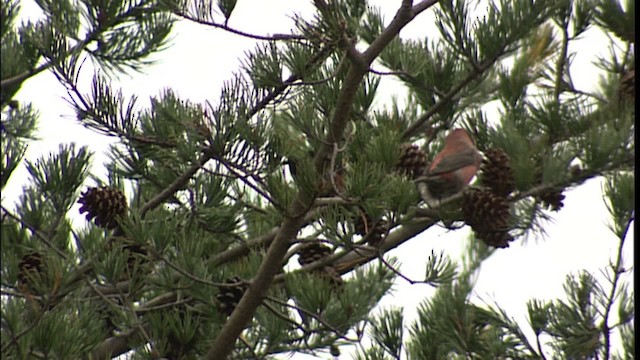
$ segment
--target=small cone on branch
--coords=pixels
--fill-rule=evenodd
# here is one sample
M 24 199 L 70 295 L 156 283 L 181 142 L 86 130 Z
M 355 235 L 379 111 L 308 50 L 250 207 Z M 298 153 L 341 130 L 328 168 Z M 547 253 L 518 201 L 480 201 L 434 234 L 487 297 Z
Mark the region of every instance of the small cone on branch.
M 298 252 L 298 261 L 301 266 L 304 266 L 320 260 L 332 254 L 332 250 L 329 246 L 325 245 L 318 241 L 310 241 L 303 245 Z M 313 270 L 313 273 L 323 278 L 327 279 L 332 286 L 338 287 L 344 283 L 340 275 L 333 267 L 327 265 Z
M 355 218 L 354 223 L 355 233 L 364 237 L 370 246 L 377 246 L 386 236 L 389 230 L 389 224 L 387 220 L 381 219 L 374 221 L 367 213 L 362 212 Z
M 41 291 L 38 290 L 37 286 L 47 280 L 47 278 L 45 262 L 41 254 L 36 251 L 33 251 L 24 255 L 18 264 L 19 271 L 17 275 L 18 283 L 17 288 L 24 296 L 34 313 L 38 313 L 50 307 L 42 299 L 34 298 L 34 296 L 43 295 Z M 55 291 L 55 287 L 51 291 Z
M 127 208 L 127 204 L 125 196 L 120 190 L 108 187 L 91 187 L 82 193 L 78 202 L 82 205 L 79 211 L 82 214 L 86 213 L 86 218 L 89 222 L 93 220 L 96 225 L 108 229 L 113 229 L 118 226 L 117 217 L 125 215 Z
M 565 200 L 565 196 L 562 192 L 562 190 L 550 189 L 538 195 L 538 198 L 541 202 L 543 206 L 552 211 L 558 212 L 564 205 L 563 202 L 564 198 Z
M 508 201 L 503 197 L 486 190 L 473 190 L 464 192 L 462 210 L 465 221 L 472 229 L 478 238 L 485 242 L 488 245 L 499 248 L 504 248 L 509 246 L 509 242 L 514 240 L 509 233 L 510 211 L 510 206 Z
M 298 261 L 301 266 L 304 266 L 310 264 L 330 255 L 332 252 L 331 248 L 328 246 L 316 241 L 310 241 L 301 246 L 298 252 Z
M 400 157 L 396 166 L 398 173 L 405 175 L 407 175 L 412 178 L 416 178 L 422 175 L 427 166 L 427 158 L 426 154 L 419 146 L 408 143 L 400 144 Z
M 563 189 L 554 188 L 550 188 L 536 195 L 536 198 L 541 202 L 542 206 L 552 211 L 558 211 L 564 206 L 563 201 L 565 197 L 563 194 Z M 543 183 L 543 172 L 542 167 L 537 167 L 535 173 L 535 177 L 537 182 L 541 184 Z M 572 166 L 569 171 L 571 172 L 572 176 L 575 176 L 576 170 L 575 171 Z M 578 166 L 577 177 L 581 174 Z
M 45 270 L 42 257 L 37 251 L 33 251 L 25 255 L 24 255 L 18 264 L 19 272 L 17 276 L 18 282 L 18 287 L 25 291 L 31 293 L 32 291 L 33 284 L 37 277 L 42 276 Z
M 506 197 L 515 190 L 515 180 L 509 157 L 501 148 L 493 148 L 485 151 L 485 158 L 483 158 L 481 166 L 481 173 L 480 180 L 481 184 L 491 189 L 492 192 L 499 196 Z
M 501 230 L 499 231 L 488 231 L 480 232 L 476 231 L 475 234 L 477 238 L 481 240 L 486 244 L 493 247 L 498 248 L 504 248 L 509 247 L 509 243 L 514 240 L 512 236 L 506 231 Z
M 219 292 L 215 296 L 219 303 L 219 311 L 228 316 L 231 314 L 244 294 L 247 288 L 246 284 L 242 284 L 242 279 L 236 276 L 229 279 L 227 279 L 223 282 L 226 284 L 230 284 L 241 283 L 235 286 L 223 286 L 219 287 Z

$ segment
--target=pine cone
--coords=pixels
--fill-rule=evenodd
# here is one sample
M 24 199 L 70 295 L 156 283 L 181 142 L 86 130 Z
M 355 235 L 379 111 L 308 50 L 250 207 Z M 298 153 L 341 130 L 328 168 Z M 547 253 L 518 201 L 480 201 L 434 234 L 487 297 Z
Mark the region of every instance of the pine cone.
M 44 270 L 44 265 L 42 257 L 38 252 L 33 251 L 23 256 L 18 265 L 19 271 L 17 276 L 18 282 L 19 287 L 25 290 L 29 289 L 33 286 L 33 281 L 38 277 L 42 276 Z
M 96 225 L 108 229 L 113 229 L 118 226 L 117 217 L 122 216 L 126 213 L 127 205 L 124 194 L 120 190 L 108 187 L 102 187 L 98 188 L 92 187 L 83 192 L 78 202 L 82 205 L 79 211 L 81 215 L 86 212 L 86 219 L 89 221 L 93 220 Z
M 298 252 L 299 257 L 298 261 L 301 266 L 304 266 L 320 260 L 332 254 L 331 248 L 318 241 L 312 241 L 304 244 Z M 328 280 L 333 287 L 339 287 L 344 284 L 341 275 L 332 267 L 328 265 L 313 270 L 313 274 L 319 275 L 321 277 Z
M 554 211 L 558 211 L 564 206 L 563 201 L 565 197 L 562 192 L 562 190 L 556 190 L 552 189 L 542 193 L 537 196 L 541 202 L 543 206 L 550 210 Z
M 635 69 L 630 69 L 625 72 L 622 76 L 620 82 L 619 90 L 620 98 L 625 99 L 629 101 L 635 102 Z
M 233 311 L 244 294 L 248 286 L 242 284 L 234 286 L 230 287 L 225 286 L 219 288 L 219 292 L 215 296 L 219 303 L 219 310 L 226 315 L 229 316 Z M 243 280 L 236 276 L 226 280 L 223 282 L 227 284 L 241 283 Z
M 486 244 L 493 247 L 500 248 L 505 248 L 509 247 L 509 242 L 514 240 L 508 231 L 501 230 L 499 231 L 475 231 L 476 238 L 480 239 Z
M 396 167 L 398 173 L 414 178 L 418 177 L 423 174 L 427 166 L 427 158 L 426 154 L 419 146 L 408 143 L 400 144 L 400 157 Z
M 298 261 L 301 266 L 304 266 L 310 264 L 323 258 L 330 255 L 332 252 L 331 248 L 318 241 L 309 241 L 302 246 L 298 252 L 299 257 Z
M 374 247 L 378 245 L 386 236 L 389 230 L 389 224 L 387 220 L 381 219 L 375 221 L 367 214 L 361 211 L 360 216 L 355 217 L 354 223 L 355 233 L 364 237 L 369 245 Z
M 543 207 L 553 211 L 559 211 L 563 206 L 563 201 L 565 197 L 562 193 L 564 189 L 550 188 L 535 196 L 541 202 Z M 535 170 L 534 176 L 536 183 L 543 184 L 543 171 L 541 166 L 538 166 Z M 582 171 L 579 166 L 575 165 L 568 169 L 573 177 L 577 177 L 581 175 Z
M 502 149 L 498 148 L 489 149 L 484 152 L 485 156 L 482 160 L 480 182 L 485 186 L 491 189 L 498 196 L 506 197 L 515 190 L 515 180 L 509 157 Z
M 463 214 L 465 221 L 472 229 L 475 233 L 477 238 L 481 239 L 488 245 L 501 248 L 508 247 L 508 243 L 514 240 L 509 233 L 510 211 L 510 206 L 504 197 L 499 196 L 489 191 L 483 190 L 473 190 L 465 192 L 462 207 Z

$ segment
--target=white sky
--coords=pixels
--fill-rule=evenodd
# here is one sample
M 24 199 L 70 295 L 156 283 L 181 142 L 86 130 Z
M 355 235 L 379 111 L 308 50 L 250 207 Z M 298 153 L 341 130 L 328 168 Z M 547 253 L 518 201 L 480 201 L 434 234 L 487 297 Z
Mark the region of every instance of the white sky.
M 602 279 L 600 272 L 615 254 L 617 243 L 616 237 L 608 230 L 609 216 L 602 199 L 601 180 L 593 179 L 574 190 L 566 191 L 565 206 L 546 227 L 548 237 L 544 240 L 533 240 L 525 244 L 518 238 L 509 248 L 500 250 L 484 263 L 474 292 L 477 297 L 489 302 L 495 301 L 520 323 L 525 324 L 526 303 L 530 298 L 551 299 L 562 297 L 565 275 L 585 269 Z M 162 60 L 141 74 L 121 77 L 119 86 L 125 91 L 125 95 L 137 94 L 145 107 L 149 96 L 160 95 L 162 88 L 171 87 L 182 98 L 198 102 L 217 99 L 221 85 L 236 70 L 244 52 L 253 48 L 254 41 L 218 30 L 183 22 L 176 26 L 172 46 L 157 57 Z M 88 145 L 91 150 L 99 154 L 106 150 L 110 140 L 96 135 L 78 124 L 72 109 L 63 99 L 67 94 L 50 73 L 42 73 L 27 81 L 16 97 L 20 102 L 31 102 L 41 113 L 38 135 L 41 140 L 31 145 L 27 152 L 27 158 L 32 160 L 57 149 L 59 143 L 75 142 L 79 145 Z M 293 24 L 288 16 L 294 12 L 312 14 L 311 1 L 264 0 L 239 0 L 229 22 L 229 26 L 251 33 L 259 34 L 288 33 Z M 433 227 L 388 254 L 401 259 L 403 274 L 415 280 L 423 279 L 426 259 L 433 248 L 437 253 L 441 250 L 457 260 L 468 235 L 468 228 L 453 232 Z M 571 49 L 577 52 L 573 70 L 576 88 L 587 90 L 594 90 L 597 80 L 595 68 L 590 65 L 597 52 L 607 52 L 607 38 L 592 29 Z M 382 299 L 381 306 L 403 305 L 407 319 L 415 317 L 417 304 L 435 291 L 427 285 L 411 285 L 400 279 L 396 282 L 395 293 Z M 418 37 L 437 34 L 431 12 L 427 11 L 402 31 L 401 37 Z M 3 202 L 11 203 L 18 197 L 27 175 L 23 165 L 13 175 L 2 194 Z M 378 105 L 383 105 L 394 93 L 405 94 L 386 77 L 376 100 Z M 626 268 L 633 265 L 633 233 L 630 233 L 624 248 Z M 372 2 L 381 4 L 387 21 L 392 18 L 399 1 L 379 1 Z M 40 13 L 33 2 L 22 2 L 23 15 L 33 17 Z M 93 169 L 104 175 L 101 165 L 107 159 L 103 155 L 94 158 Z M 85 220 L 77 214 L 77 205 L 70 212 L 76 224 L 82 224 Z M 294 359 L 331 358 L 327 353 L 315 357 L 296 355 Z M 86 86 L 93 73 L 87 65 L 83 76 Z M 626 274 L 625 279 L 630 283 L 632 274 Z M 534 336 L 524 325 L 528 335 Z

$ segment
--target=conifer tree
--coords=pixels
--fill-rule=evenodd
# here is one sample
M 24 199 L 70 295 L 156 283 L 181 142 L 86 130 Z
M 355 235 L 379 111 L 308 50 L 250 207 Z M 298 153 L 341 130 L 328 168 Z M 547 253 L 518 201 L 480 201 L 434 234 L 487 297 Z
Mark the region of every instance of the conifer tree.
M 634 190 L 635 150 L 634 1 L 598 0 L 445 0 L 399 1 L 396 15 L 390 19 L 364 0 L 314 0 L 314 17 L 294 16 L 296 26 L 288 34 L 252 34 L 227 26 L 237 1 L 141 0 L 137 1 L 39 0 L 44 17 L 36 22 L 19 22 L 20 1 L 2 0 L 1 35 L 2 189 L 22 163 L 30 174 L 15 205 L 2 201 L 2 294 L 1 351 L 3 358 L 106 359 L 128 354 L 137 359 L 276 359 L 294 353 L 338 355 L 349 344 L 357 344 L 357 359 L 615 359 L 634 359 L 634 292 L 621 278 L 633 265 L 623 263 L 621 253 L 635 217 Z M 563 192 L 597 176 L 605 179 L 612 234 L 620 241 L 604 282 L 585 271 L 566 278 L 566 299 L 529 301 L 529 324 L 518 324 L 498 305 L 471 303 L 470 295 L 483 260 L 543 229 L 544 223 L 563 207 Z M 144 106 L 118 88 L 117 76 L 146 68 L 171 42 L 172 27 L 177 21 L 192 22 L 260 40 L 220 90 L 220 96 L 196 104 L 168 88 Z M 68 143 L 41 159 L 23 159 L 26 148 L 34 139 L 36 124 L 52 116 L 15 99 L 25 80 L 50 71 L 67 90 L 66 99 L 82 125 L 113 140 L 104 178 L 90 172 L 91 149 Z M 469 227 L 473 238 L 463 259 L 454 259 L 434 252 L 428 259 L 424 282 L 438 289 L 420 305 L 416 322 L 403 319 L 401 308 L 373 309 L 402 273 L 398 261 L 385 253 L 441 223 L 456 231 Z M 462 192 L 427 206 L 420 179 L 447 135 L 454 128 L 465 128 L 485 155 L 476 181 Z M 610 35 L 610 50 L 595 60 L 604 73 L 597 93 L 575 87 L 570 44 L 593 28 Z M 439 33 L 412 40 L 399 37 L 400 30 L 427 12 L 434 13 Z M 373 106 L 382 77 L 398 79 L 408 96 Z M 83 88 L 78 81 L 88 60 L 95 68 L 90 88 Z M 74 203 L 87 220 L 80 228 L 70 225 Z M 526 326 L 534 330 L 535 342 L 523 335 Z M 614 332 L 621 338 L 621 347 L 611 344 Z

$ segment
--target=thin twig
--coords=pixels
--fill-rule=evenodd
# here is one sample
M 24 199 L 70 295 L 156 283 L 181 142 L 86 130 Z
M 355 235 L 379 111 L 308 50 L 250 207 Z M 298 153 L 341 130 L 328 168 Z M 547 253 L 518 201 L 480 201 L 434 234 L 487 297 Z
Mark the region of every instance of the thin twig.
M 213 149 L 209 147 L 200 158 L 183 173 L 179 176 L 170 184 L 151 199 L 144 204 L 140 210 L 141 215 L 143 216 L 150 210 L 155 208 L 174 195 L 176 191 L 182 189 L 187 183 L 204 165 L 208 161 L 214 156 Z
M 380 71 L 370 68 L 368 71 L 374 74 L 382 76 L 402 76 L 411 77 L 412 75 L 404 71 Z
M 284 41 L 295 40 L 307 40 L 304 36 L 300 35 L 286 34 L 275 34 L 268 36 L 252 34 L 235 29 L 230 27 L 225 24 L 222 24 L 198 18 L 180 11 L 173 11 L 174 14 L 182 18 L 199 24 L 221 29 L 231 33 L 256 40 L 271 41 L 279 41 L 286 40 Z
M 415 135 L 417 130 L 424 126 L 432 125 L 433 121 L 429 120 L 446 105 L 465 87 L 482 74 L 498 59 L 497 55 L 492 61 L 488 61 L 474 69 L 459 83 L 448 92 L 424 114 L 417 119 L 411 124 L 405 130 L 402 134 L 401 139 L 406 140 Z
M 349 339 L 343 331 L 341 331 L 330 324 L 320 316 L 310 311 L 296 305 L 292 305 L 288 303 L 271 296 L 265 297 L 265 299 L 287 307 L 292 308 L 299 312 L 304 314 L 314 319 L 331 331 L 335 333 L 338 337 L 346 340 L 351 342 L 355 341 L 353 339 Z
M 554 99 L 559 102 L 559 97 L 561 92 L 561 88 L 565 65 L 568 49 L 569 36 L 568 31 L 568 21 L 564 20 L 566 21 L 561 25 L 562 33 L 562 37 L 561 52 L 556 64 L 556 75 L 554 87 Z
M 616 256 L 615 264 L 612 264 L 613 278 L 611 282 L 611 290 L 606 303 L 605 314 L 604 312 L 602 323 L 600 327 L 605 342 L 604 347 L 605 354 L 604 355 L 604 359 L 609 359 L 611 343 L 610 342 L 610 328 L 608 324 L 611 309 L 615 300 L 619 280 L 622 273 L 620 270 L 622 263 L 622 256 L 624 243 L 628 233 L 634 220 L 634 216 L 631 216 L 627 222 L 624 230 L 621 234 Z

